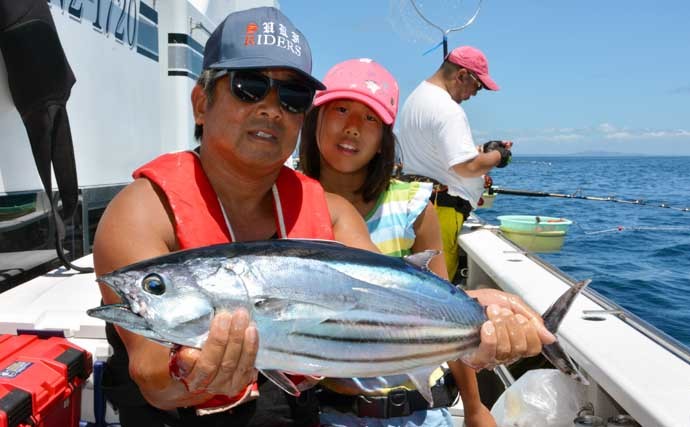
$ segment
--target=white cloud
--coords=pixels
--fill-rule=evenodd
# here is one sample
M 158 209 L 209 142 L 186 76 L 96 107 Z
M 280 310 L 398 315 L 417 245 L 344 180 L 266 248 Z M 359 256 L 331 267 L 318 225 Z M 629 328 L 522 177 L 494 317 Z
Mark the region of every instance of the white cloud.
M 587 141 L 591 142 L 602 141 L 627 141 L 674 140 L 690 138 L 690 130 L 684 129 L 634 129 L 617 126 L 611 123 L 605 122 L 591 127 L 575 128 L 557 128 L 501 130 L 489 132 L 484 130 L 477 130 L 474 134 L 476 139 L 491 134 L 505 135 L 517 142 L 527 142 L 548 144 L 553 143 L 561 143 L 579 141 Z
M 663 139 L 686 138 L 690 137 L 690 131 L 681 129 L 675 130 L 655 130 L 623 131 L 615 132 L 605 135 L 605 139 L 642 139 L 646 140 L 651 139 Z
M 570 134 L 562 134 L 553 136 L 551 139 L 555 141 L 569 141 L 580 140 L 584 139 L 584 136 L 580 134 L 572 133 Z
M 598 126 L 598 128 L 599 130 L 604 133 L 613 133 L 617 131 L 617 128 L 611 124 L 607 123 L 603 123 Z
M 614 132 L 606 133 L 603 137 L 607 139 L 631 139 L 636 137 L 636 135 L 632 133 L 624 131 L 618 131 Z

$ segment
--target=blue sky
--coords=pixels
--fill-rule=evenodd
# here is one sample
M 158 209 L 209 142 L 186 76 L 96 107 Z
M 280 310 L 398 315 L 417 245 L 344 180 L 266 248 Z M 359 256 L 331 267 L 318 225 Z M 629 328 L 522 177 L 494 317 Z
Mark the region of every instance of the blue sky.
M 491 76 L 502 86 L 499 92 L 483 92 L 464 104 L 477 143 L 490 139 L 511 139 L 515 141 L 514 154 L 556 154 L 595 151 L 675 155 L 690 155 L 690 2 L 683 0 L 651 2 L 638 0 L 574 1 L 538 0 L 486 0 L 475 23 L 464 30 L 449 34 L 449 48 L 467 43 L 482 49 L 488 57 Z M 345 2 L 281 0 L 280 7 L 307 36 L 313 50 L 315 75 L 321 78 L 334 63 L 350 58 L 371 57 L 386 66 L 399 80 L 402 102 L 419 82 L 433 73 L 443 57 L 440 48 L 426 55 L 421 55 L 441 40 L 441 33 L 419 20 L 407 0 L 349 0 Z M 475 9 L 477 1 L 417 0 L 428 18 L 445 29 L 464 23 Z

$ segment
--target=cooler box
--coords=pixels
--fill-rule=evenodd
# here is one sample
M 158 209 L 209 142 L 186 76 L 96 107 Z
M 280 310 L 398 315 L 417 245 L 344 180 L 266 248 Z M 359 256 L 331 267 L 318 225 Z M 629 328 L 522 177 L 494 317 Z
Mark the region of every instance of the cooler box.
M 101 297 L 94 273 L 80 274 L 61 267 L 46 274 L 0 294 L 0 334 L 20 335 L 28 331 L 37 334 L 49 334 L 66 338 L 74 345 L 89 352 L 94 363 L 105 363 L 111 354 L 111 349 L 106 339 L 104 321 L 86 315 L 86 310 L 99 306 Z M 118 417 L 111 405 L 102 400 L 99 377 L 92 374 L 82 389 L 81 420 L 99 426 L 118 422 Z M 90 254 L 74 263 L 81 266 L 92 266 L 92 259 Z M 102 405 L 107 405 L 105 421 L 99 417 Z
M 90 353 L 71 343 L 67 339 L 55 337 L 42 339 L 34 335 L 0 335 L 0 427 L 34 426 L 39 427 L 75 427 L 79 425 L 81 409 L 81 389 L 92 370 L 92 357 Z

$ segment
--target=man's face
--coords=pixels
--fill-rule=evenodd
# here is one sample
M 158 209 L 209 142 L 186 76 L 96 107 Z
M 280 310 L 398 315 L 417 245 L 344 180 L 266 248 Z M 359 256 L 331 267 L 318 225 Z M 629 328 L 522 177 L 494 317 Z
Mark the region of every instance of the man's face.
M 196 86 L 192 98 L 194 106 L 196 123 L 203 125 L 202 147 L 214 155 L 230 161 L 239 166 L 259 172 L 283 164 L 294 150 L 299 132 L 305 114 L 292 112 L 280 104 L 277 87 L 272 87 L 265 97 L 247 102 L 231 92 L 231 73 L 218 79 L 215 89 L 213 102 L 209 104 L 202 89 Z M 251 70 L 277 80 L 299 83 L 298 75 L 294 71 L 281 69 Z
M 454 91 L 450 94 L 456 102 L 460 103 L 467 100 L 471 97 L 476 95 L 478 91 L 482 89 L 482 84 L 473 72 L 466 69 L 460 69 L 456 75 Z

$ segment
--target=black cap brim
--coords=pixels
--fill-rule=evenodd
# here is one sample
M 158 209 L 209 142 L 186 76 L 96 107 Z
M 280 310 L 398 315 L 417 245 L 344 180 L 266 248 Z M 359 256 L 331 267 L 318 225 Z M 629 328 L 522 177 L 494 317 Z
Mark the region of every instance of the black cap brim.
M 297 66 L 289 64 L 276 64 L 276 61 L 272 58 L 268 58 L 256 57 L 248 58 L 237 58 L 230 60 L 222 61 L 211 65 L 207 68 L 214 69 L 227 69 L 231 70 L 240 69 L 288 69 L 294 71 L 308 83 L 314 90 L 323 90 L 327 88 L 322 82 L 312 76 L 311 74 L 307 73 Z

